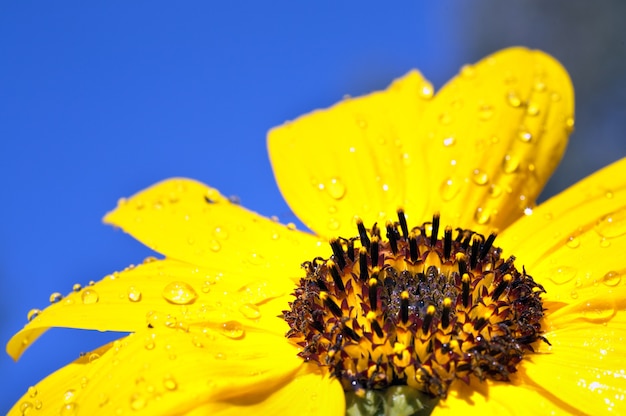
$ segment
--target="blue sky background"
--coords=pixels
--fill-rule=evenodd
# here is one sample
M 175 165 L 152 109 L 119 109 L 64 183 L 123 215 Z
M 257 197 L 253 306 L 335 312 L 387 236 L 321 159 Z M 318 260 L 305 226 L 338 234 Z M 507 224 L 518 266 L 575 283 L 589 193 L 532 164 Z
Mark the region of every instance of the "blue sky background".
M 315 108 L 331 105 L 345 94 L 357 95 L 385 87 L 392 79 L 417 66 L 439 88 L 459 67 L 505 46 L 520 45 L 543 49 L 560 59 L 572 75 L 577 92 L 577 128 L 564 161 L 546 195 L 554 193 L 604 165 L 626 155 L 626 32 L 620 20 L 626 13 L 620 0 L 603 2 L 604 10 L 590 8 L 584 0 L 505 2 L 494 0 L 421 2 L 398 1 L 393 8 L 376 1 L 257 2 L 159 1 L 58 2 L 0 1 L 0 261 L 0 342 L 5 343 L 25 322 L 28 309 L 45 307 L 52 292 L 68 293 L 74 283 L 85 284 L 146 257 L 152 253 L 130 237 L 101 224 L 102 215 L 115 206 L 117 200 L 171 175 L 193 177 L 218 188 L 226 195 L 237 195 L 245 206 L 265 215 L 277 215 L 285 222 L 295 220 L 277 190 L 266 153 L 265 132 L 271 127 Z M 4 354 L 0 354 L 0 376 L 3 381 L 0 412 L 4 414 L 28 386 L 83 353 L 113 338 L 111 334 L 55 329 L 40 339 L 17 364 Z

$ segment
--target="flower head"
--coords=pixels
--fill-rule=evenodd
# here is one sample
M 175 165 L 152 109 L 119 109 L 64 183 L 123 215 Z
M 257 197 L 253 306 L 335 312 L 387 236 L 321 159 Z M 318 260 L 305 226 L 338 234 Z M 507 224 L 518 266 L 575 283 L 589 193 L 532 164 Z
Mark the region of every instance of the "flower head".
M 625 412 L 626 376 L 621 362 L 626 353 L 626 285 L 623 252 L 626 246 L 626 159 L 613 164 L 537 207 L 534 200 L 560 159 L 573 124 L 573 92 L 567 72 L 552 58 L 540 52 L 514 47 L 491 56 L 473 66 L 467 66 L 435 96 L 432 87 L 416 70 L 393 82 L 387 90 L 341 102 L 329 109 L 314 112 L 269 132 L 269 149 L 278 184 L 292 209 L 315 234 L 300 231 L 250 212 L 220 195 L 218 191 L 192 180 L 172 178 L 122 201 L 104 218 L 165 256 L 112 274 L 29 316 L 29 323 L 9 341 L 6 351 L 16 359 L 41 333 L 53 326 L 128 332 L 132 333 L 79 358 L 32 387 L 14 406 L 12 414 L 41 411 L 83 414 L 236 414 L 246 411 L 268 414 L 344 414 L 375 413 L 390 405 L 397 414 L 411 414 L 426 404 L 434 414 L 477 412 L 484 414 L 596 414 L 609 411 L 619 414 Z

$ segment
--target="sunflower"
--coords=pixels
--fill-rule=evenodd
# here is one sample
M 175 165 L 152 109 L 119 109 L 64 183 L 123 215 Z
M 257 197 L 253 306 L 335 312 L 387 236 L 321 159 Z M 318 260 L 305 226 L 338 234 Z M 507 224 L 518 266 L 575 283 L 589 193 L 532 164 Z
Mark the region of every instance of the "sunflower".
M 409 414 L 419 411 L 436 414 L 625 414 L 626 282 L 623 254 L 626 244 L 626 158 L 602 170 L 537 207 L 536 197 L 559 161 L 573 126 L 573 92 L 567 72 L 553 58 L 539 51 L 511 47 L 467 67 L 437 93 L 417 70 L 393 82 L 386 90 L 344 100 L 329 109 L 316 111 L 269 132 L 269 152 L 279 187 L 295 213 L 315 235 L 250 212 L 206 185 L 187 179 L 170 179 L 123 200 L 104 218 L 166 257 L 152 258 L 73 291 L 41 311 L 30 311 L 28 324 L 9 341 L 6 351 L 15 359 L 51 326 L 131 333 L 79 358 L 28 389 L 10 414 L 241 414 Z

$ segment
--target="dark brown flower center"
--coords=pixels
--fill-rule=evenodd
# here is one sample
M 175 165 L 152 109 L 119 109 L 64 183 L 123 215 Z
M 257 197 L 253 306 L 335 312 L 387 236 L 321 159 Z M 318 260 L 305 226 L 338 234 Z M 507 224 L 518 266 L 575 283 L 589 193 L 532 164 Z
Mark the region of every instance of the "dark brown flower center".
M 287 337 L 302 347 L 301 357 L 327 367 L 340 380 L 346 390 L 354 390 L 358 395 L 372 389 L 382 389 L 392 385 L 407 385 L 434 396 L 445 397 L 451 383 L 457 378 L 469 383 L 472 375 L 479 379 L 508 380 L 525 353 L 533 351 L 533 344 L 539 340 L 547 341 L 541 335 L 542 303 L 540 295 L 546 291 L 523 270 L 519 272 L 514 265 L 515 257 L 501 258 L 501 249 L 493 246 L 495 234 L 485 237 L 470 230 L 446 228 L 439 239 L 439 216 L 435 215 L 432 221 L 409 230 L 404 213 L 400 209 L 397 222 L 388 222 L 383 232 L 375 225 L 368 231 L 361 221 L 357 222 L 359 237 L 334 239 L 329 242 L 333 253 L 329 259 L 317 258 L 302 264 L 306 274 L 294 293 L 295 299 L 283 315 L 290 327 Z

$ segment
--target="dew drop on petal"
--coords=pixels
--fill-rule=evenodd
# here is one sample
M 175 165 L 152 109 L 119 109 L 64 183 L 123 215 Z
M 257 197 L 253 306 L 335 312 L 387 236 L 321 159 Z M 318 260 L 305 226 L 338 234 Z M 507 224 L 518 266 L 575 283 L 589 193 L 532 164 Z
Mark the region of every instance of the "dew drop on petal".
M 248 256 L 248 262 L 251 264 L 256 266 L 261 265 L 265 263 L 265 259 L 264 256 L 258 253 L 254 252 L 250 252 Z
M 594 229 L 599 236 L 609 239 L 619 237 L 626 234 L 626 211 L 617 211 L 601 217 L 595 224 Z
M 346 192 L 346 188 L 342 181 L 338 178 L 332 178 L 326 186 L 326 190 L 331 197 L 336 200 L 340 200 L 345 196 Z
M 38 392 L 37 388 L 34 386 L 30 386 L 27 391 L 29 397 L 33 398 L 37 396 Z
M 614 271 L 610 271 L 603 276 L 602 281 L 604 285 L 613 287 L 619 285 L 621 281 L 621 278 L 620 273 Z
M 198 295 L 196 292 L 188 283 L 179 281 L 175 281 L 170 283 L 165 286 L 162 292 L 162 296 L 169 302 L 173 304 L 182 305 L 191 304 L 197 299 Z
M 19 406 L 20 414 L 23 415 L 27 415 L 31 413 L 30 411 L 33 407 L 33 404 L 29 401 L 22 401 Z
M 142 292 L 135 287 L 134 286 L 130 286 L 127 291 L 127 295 L 128 299 L 132 302 L 138 302 L 141 300 L 142 296 Z
M 532 141 L 532 134 L 528 130 L 524 128 L 520 128 L 520 130 L 518 132 L 518 136 L 517 136 L 519 140 L 525 143 L 528 143 Z
M 69 416 L 76 415 L 78 411 L 78 406 L 77 404 L 72 402 L 73 403 L 67 403 L 62 406 L 59 412 L 61 416 Z
M 568 132 L 573 130 L 574 129 L 575 121 L 573 117 L 568 117 L 565 121 L 565 127 Z
M 31 309 L 26 316 L 26 317 L 28 320 L 28 322 L 30 322 L 37 317 L 38 317 L 41 312 L 41 309 Z
M 516 92 L 514 91 L 509 91 L 506 97 L 507 103 L 513 107 L 517 108 L 518 106 L 519 108 L 522 102 L 520 98 Z
M 484 121 L 488 120 L 493 117 L 494 111 L 493 106 L 489 105 L 483 105 L 479 107 L 479 118 Z
M 75 292 L 79 292 L 82 289 L 82 285 L 78 284 L 80 283 L 76 283 L 72 286 L 72 290 Z
M 602 237 L 604 238 L 601 238 L 599 243 L 600 247 L 605 248 L 606 248 L 610 247 L 611 243 L 609 240 L 609 239 Z
M 570 293 L 570 297 L 573 299 L 578 299 L 579 295 L 577 290 L 572 290 Z
M 573 267 L 567 266 L 562 266 L 552 270 L 548 274 L 547 278 L 556 284 L 561 285 L 571 281 L 575 278 L 577 273 L 577 269 Z
M 478 208 L 477 208 L 474 214 L 474 218 L 477 223 L 481 225 L 485 225 L 486 224 L 490 221 L 491 217 L 490 211 L 487 209 L 480 207 Z
M 55 292 L 51 294 L 49 298 L 50 303 L 56 303 L 62 300 L 63 296 L 59 292 Z
M 450 114 L 446 112 L 440 114 L 438 119 L 440 124 L 444 125 L 448 125 L 452 122 L 452 118 Z
M 214 252 L 216 252 L 220 251 L 221 247 L 221 244 L 216 240 L 212 239 L 209 243 L 209 249 Z
M 495 184 L 491 184 L 488 189 L 488 195 L 492 198 L 498 198 L 500 197 L 502 193 L 502 189 L 499 185 Z
M 468 64 L 466 64 L 461 68 L 460 75 L 465 78 L 472 78 L 475 76 L 475 72 L 476 72 L 473 66 Z
M 429 99 L 433 97 L 434 93 L 433 87 L 429 84 L 428 83 L 424 83 L 419 90 L 419 93 L 422 99 Z
M 165 389 L 169 391 L 173 391 L 177 389 L 178 387 L 177 381 L 171 376 L 167 375 L 169 376 L 164 377 L 163 381 L 163 385 Z
M 155 342 L 155 338 L 154 334 L 152 334 L 147 336 L 146 336 L 144 340 L 144 348 L 147 350 L 153 350 L 155 347 L 156 346 Z
M 292 231 L 296 230 L 297 227 L 296 226 L 294 223 L 291 222 L 286 225 L 287 229 Z
M 131 409 L 136 411 L 142 409 L 146 406 L 147 402 L 146 398 L 142 395 L 138 393 L 131 395 L 130 401 L 130 405 Z
M 99 296 L 97 292 L 93 289 L 86 289 L 82 292 L 81 297 L 83 304 L 94 304 L 98 302 L 99 298 Z
M 245 318 L 250 319 L 252 320 L 257 319 L 262 315 L 258 306 L 252 304 L 246 303 L 239 307 L 239 311 Z
M 440 187 L 440 194 L 443 201 L 449 201 L 453 199 L 460 191 L 461 187 L 458 181 L 454 178 L 450 177 L 443 181 Z
M 220 333 L 229 338 L 234 339 L 242 339 L 245 335 L 245 330 L 243 326 L 240 322 L 236 321 L 228 321 L 221 324 Z
M 453 146 L 456 142 L 456 139 L 453 137 L 447 137 L 443 139 L 443 143 L 444 147 L 449 147 Z
M 502 167 L 504 172 L 508 174 L 514 173 L 519 168 L 519 164 L 520 162 L 518 157 L 508 154 L 504 156 Z
M 566 246 L 570 248 L 575 249 L 579 247 L 580 245 L 580 239 L 576 236 L 572 236 L 574 235 L 570 236 L 569 236 L 566 242 Z
M 529 103 L 527 108 L 526 111 L 527 115 L 533 117 L 537 116 L 540 112 L 540 111 L 539 107 L 535 104 L 533 103 Z
M 329 230 L 333 231 L 339 229 L 340 225 L 340 222 L 335 218 L 330 218 L 327 223 L 327 226 Z
M 218 226 L 214 228 L 213 233 L 214 237 L 221 240 L 224 240 L 228 239 L 229 235 L 227 230 L 225 228 Z
M 484 185 L 488 183 L 488 178 L 489 180 L 487 173 L 479 169 L 475 169 L 473 172 L 472 177 L 473 182 L 478 185 Z

